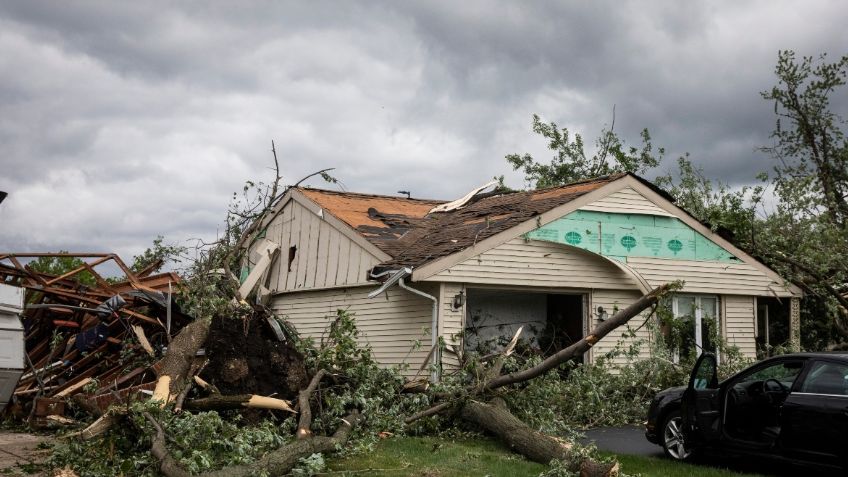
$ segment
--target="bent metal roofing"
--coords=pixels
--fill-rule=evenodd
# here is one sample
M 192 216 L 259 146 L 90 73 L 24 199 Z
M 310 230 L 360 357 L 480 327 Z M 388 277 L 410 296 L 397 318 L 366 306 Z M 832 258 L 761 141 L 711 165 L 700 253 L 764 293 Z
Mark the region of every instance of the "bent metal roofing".
M 331 214 L 351 227 L 366 239 L 393 258 L 379 265 L 378 269 L 390 269 L 404 266 L 419 267 L 430 261 L 456 253 L 478 242 L 533 218 L 627 175 L 617 174 L 574 183 L 563 186 L 538 190 L 480 194 L 461 208 L 447 212 L 427 213 L 435 206 L 444 201 L 425 200 L 300 188 L 301 193 Z

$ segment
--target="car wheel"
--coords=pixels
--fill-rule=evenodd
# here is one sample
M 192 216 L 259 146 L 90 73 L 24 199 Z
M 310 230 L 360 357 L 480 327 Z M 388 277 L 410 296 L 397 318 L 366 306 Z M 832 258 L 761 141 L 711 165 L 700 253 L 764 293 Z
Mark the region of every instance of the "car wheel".
M 665 419 L 662 428 L 662 444 L 665 454 L 669 457 L 675 460 L 687 460 L 692 454 L 691 449 L 687 449 L 685 445 L 682 416 L 680 410 L 676 410 L 669 413 Z

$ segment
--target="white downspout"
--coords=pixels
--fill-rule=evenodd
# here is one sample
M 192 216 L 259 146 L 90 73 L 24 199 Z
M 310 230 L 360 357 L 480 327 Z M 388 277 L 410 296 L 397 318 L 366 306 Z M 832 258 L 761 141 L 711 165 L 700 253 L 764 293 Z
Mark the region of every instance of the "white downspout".
M 404 283 L 404 279 L 401 277 L 398 281 L 398 286 L 410 292 L 428 299 L 433 302 L 432 311 L 431 338 L 431 345 L 434 350 L 432 361 L 436 365 L 433 370 L 432 377 L 433 382 L 438 382 L 440 377 L 439 375 L 440 365 L 440 351 L 438 347 L 438 299 L 433 296 L 416 289 L 409 287 Z

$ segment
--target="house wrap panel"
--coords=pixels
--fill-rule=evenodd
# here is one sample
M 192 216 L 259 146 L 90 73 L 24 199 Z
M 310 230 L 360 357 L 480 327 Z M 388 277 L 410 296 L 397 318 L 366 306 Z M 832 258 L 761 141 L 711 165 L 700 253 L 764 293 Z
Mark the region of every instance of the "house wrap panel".
M 336 316 L 337 310 L 343 309 L 353 314 L 360 332 L 360 344 L 371 346 L 375 359 L 383 366 L 396 366 L 405 363 L 410 365 L 406 375 L 414 375 L 430 350 L 431 338 L 429 332 L 432 319 L 432 301 L 396 287 L 390 288 L 387 293 L 370 300 L 366 295 L 375 288 L 371 286 L 295 292 L 276 295 L 270 305 L 275 312 L 290 321 L 302 336 L 311 337 L 318 343 Z M 424 292 L 431 293 L 431 289 Z

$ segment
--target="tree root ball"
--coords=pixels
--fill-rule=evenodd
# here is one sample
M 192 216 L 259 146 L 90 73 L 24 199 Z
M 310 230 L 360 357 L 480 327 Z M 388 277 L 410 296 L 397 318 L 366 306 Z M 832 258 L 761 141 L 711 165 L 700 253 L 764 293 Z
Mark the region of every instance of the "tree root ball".
M 258 312 L 243 320 L 221 317 L 217 317 L 212 320 L 205 349 L 209 362 L 201 374 L 202 378 L 216 386 L 223 395 L 254 394 L 289 399 L 294 398 L 300 389 L 309 384 L 303 357 L 290 342 L 280 342 L 267 322 L 265 315 Z

